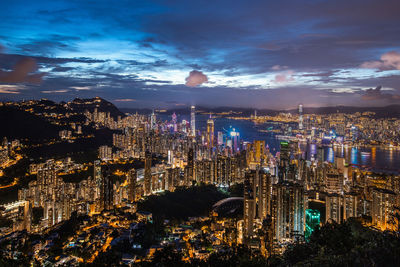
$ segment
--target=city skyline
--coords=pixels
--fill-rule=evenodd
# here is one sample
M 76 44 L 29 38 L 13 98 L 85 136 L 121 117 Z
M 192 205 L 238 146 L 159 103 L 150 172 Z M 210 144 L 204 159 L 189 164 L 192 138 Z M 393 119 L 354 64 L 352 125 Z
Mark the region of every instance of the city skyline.
M 0 266 L 142 266 L 400 266 L 400 0 L 256 0 L 252 1 L 124 0 L 115 1 L 99 0 L 4 0 L 0 8 Z
M 254 2 L 250 5 L 243 2 L 196 3 L 184 1 L 169 2 L 147 1 L 143 3 L 123 1 L 112 7 L 106 2 L 61 1 L 56 3 L 43 1 L 33 3 L 25 1 L 13 1 L 4 6 L 0 13 L 2 17 L 0 49 L 0 100 L 13 100 L 46 98 L 57 101 L 98 96 L 108 99 L 119 107 L 150 108 L 176 108 L 193 105 L 215 107 L 219 106 L 250 107 L 261 109 L 282 109 L 295 108 L 299 103 L 307 107 L 346 105 L 351 106 L 383 106 L 400 103 L 400 79 L 399 16 L 400 4 L 396 1 L 314 1 Z

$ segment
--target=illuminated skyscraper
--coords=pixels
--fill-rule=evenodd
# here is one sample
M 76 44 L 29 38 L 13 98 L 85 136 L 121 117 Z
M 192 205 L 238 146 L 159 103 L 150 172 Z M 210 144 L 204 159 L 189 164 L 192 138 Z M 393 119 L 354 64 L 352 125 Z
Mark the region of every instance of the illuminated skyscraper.
M 246 172 L 244 186 L 244 236 L 247 238 L 252 236 L 254 228 L 254 223 L 256 218 L 260 219 L 261 221 L 265 219 L 270 215 L 271 191 L 271 179 L 270 174 L 263 169 L 258 166 L 256 170 L 250 170 Z
M 392 216 L 395 211 L 394 207 L 396 206 L 397 199 L 396 194 L 392 191 L 384 189 L 376 188 L 372 190 L 372 207 L 371 211 L 372 219 L 372 224 L 379 229 L 384 230 L 396 230 L 396 225 L 391 223 Z
M 253 173 L 246 173 L 244 184 L 244 234 L 245 238 L 247 238 L 253 235 L 254 221 L 253 221 L 255 217 L 256 211 L 256 207 L 254 191 L 253 185 L 254 181 L 254 177 Z
M 145 161 L 144 180 L 144 194 L 147 195 L 151 194 L 151 185 L 152 177 L 151 173 L 152 157 L 151 153 L 148 151 L 146 151 L 145 154 Z
M 188 152 L 188 156 L 187 173 L 187 177 L 186 186 L 190 186 L 192 182 L 193 181 L 195 176 L 194 175 L 194 153 L 193 148 L 189 148 Z
M 175 111 L 172 115 L 172 117 L 173 131 L 176 132 L 177 130 L 177 114 L 176 116 Z
M 151 129 L 154 130 L 156 129 L 156 114 L 155 116 L 154 109 L 151 115 Z
M 304 197 L 304 191 L 303 186 L 295 183 L 285 181 L 277 184 L 273 185 L 273 196 L 272 215 L 274 222 L 276 240 L 279 242 L 289 241 L 295 239 L 304 235 L 305 222 Z
M 279 182 L 280 180 L 281 182 L 287 179 L 288 169 L 289 171 L 290 157 L 290 147 L 288 142 L 281 142 L 280 145 L 280 151 L 279 170 L 278 174 L 279 178 Z
M 343 219 L 343 208 L 342 210 L 343 204 L 343 196 L 339 194 L 334 193 L 332 194 L 327 194 L 326 199 L 326 221 L 327 223 L 330 219 L 338 223 L 341 223 Z
M 214 120 L 210 117 L 207 121 L 207 146 L 208 148 L 212 148 L 214 144 Z
M 196 132 L 195 117 L 195 106 L 191 106 L 191 119 L 190 123 L 191 129 L 191 136 L 195 137 L 196 136 Z
M 95 160 L 97 161 L 94 161 L 94 173 L 93 175 L 96 186 L 96 190 L 95 197 L 100 202 L 97 202 L 96 209 L 98 212 L 102 210 L 103 195 L 102 194 L 102 185 L 103 181 L 102 180 L 101 163 L 99 160 Z
M 111 177 L 111 171 L 107 165 L 104 168 L 102 175 L 102 188 L 101 192 L 102 198 L 101 196 L 102 201 L 101 206 L 102 204 L 102 210 L 108 210 L 112 209 L 114 204 L 113 183 Z
M 266 172 L 263 168 L 262 168 L 257 171 L 258 177 L 258 189 L 257 191 L 258 195 L 257 200 L 258 198 L 258 217 L 261 219 L 266 219 L 268 215 L 270 215 L 271 192 L 271 178 L 270 174 Z
M 305 236 L 306 240 L 310 237 L 312 233 L 315 229 L 317 227 L 320 225 L 320 213 L 318 210 L 308 209 L 307 208 L 305 215 L 306 214 Z
M 136 197 L 136 183 L 137 179 L 136 170 L 134 169 L 130 169 L 132 170 L 129 170 L 127 175 L 128 183 L 128 201 L 130 202 L 134 202 Z
M 231 132 L 230 131 L 231 141 L 231 145 L 234 153 L 240 152 L 239 151 L 240 137 L 240 133 L 238 132 L 233 128 Z
M 303 107 L 301 103 L 299 106 L 299 130 L 302 130 L 303 128 Z
M 260 164 L 260 162 L 264 160 L 265 152 L 265 141 L 256 140 L 255 142 L 254 140 L 255 153 L 254 157 L 254 161 L 258 164 Z
M 217 141 L 218 145 L 219 146 L 223 145 L 224 141 L 223 132 L 218 131 L 217 135 L 218 135 Z

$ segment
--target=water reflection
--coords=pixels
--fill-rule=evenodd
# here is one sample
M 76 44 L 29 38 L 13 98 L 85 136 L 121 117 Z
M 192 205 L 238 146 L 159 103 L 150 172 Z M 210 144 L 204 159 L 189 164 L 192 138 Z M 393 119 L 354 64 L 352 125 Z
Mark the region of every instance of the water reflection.
M 327 150 L 328 154 L 327 159 L 328 162 L 334 163 L 334 151 L 332 147 L 329 147 Z
M 343 145 L 344 146 L 324 147 L 324 157 L 328 162 L 333 162 L 335 157 L 344 157 L 348 164 L 364 165 L 378 171 L 400 171 L 400 150 L 394 149 L 386 149 L 378 147 L 363 147 L 357 148 Z M 215 121 L 215 135 L 219 131 L 225 133 L 231 127 L 236 128 L 240 133 L 241 140 L 252 142 L 255 140 L 264 140 L 269 147 L 270 151 L 274 154 L 280 150 L 280 140 L 276 139 L 274 133 L 269 132 L 259 132 L 260 129 L 265 130 L 269 128 L 277 129 L 279 126 L 273 123 L 267 123 L 255 125 L 250 121 L 231 120 L 226 118 L 217 118 Z M 315 144 L 299 143 L 300 148 L 306 158 L 310 160 L 312 156 L 317 157 L 318 146 Z M 196 118 L 196 125 L 198 129 L 204 131 L 206 128 L 206 123 L 209 115 L 198 115 Z M 182 115 L 184 116 L 178 116 L 178 120 L 187 119 L 185 120 L 190 120 L 189 116 Z M 171 116 L 159 116 L 164 120 L 171 120 Z
M 359 164 L 358 159 L 358 148 L 354 147 L 352 147 L 351 152 L 351 161 L 350 159 L 351 164 L 359 165 L 357 164 Z

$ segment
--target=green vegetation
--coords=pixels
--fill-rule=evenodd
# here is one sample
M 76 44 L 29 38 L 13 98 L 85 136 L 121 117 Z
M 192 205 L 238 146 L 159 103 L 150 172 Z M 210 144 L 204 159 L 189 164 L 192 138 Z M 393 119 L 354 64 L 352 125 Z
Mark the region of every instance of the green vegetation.
M 140 210 L 152 212 L 154 219 L 175 219 L 179 220 L 197 216 L 207 216 L 211 209 L 213 204 L 222 199 L 228 197 L 228 196 L 218 190 L 218 188 L 212 185 L 203 185 L 186 188 L 187 187 L 179 187 L 173 192 L 168 191 L 157 195 L 148 196 L 145 200 L 138 203 L 138 210 Z
M 59 126 L 52 124 L 44 119 L 28 112 L 11 107 L 4 107 L 0 107 L 0 125 L 6 125 L 6 127 L 0 127 L 0 137 L 6 137 L 11 140 L 16 139 L 28 140 L 30 142 L 34 142 L 53 139 L 58 137 L 58 132 L 62 129 Z
M 242 183 L 236 183 L 238 184 L 234 184 L 229 187 L 229 193 L 230 197 L 243 197 L 244 193 L 244 184 Z
M 302 244 L 296 244 L 289 248 L 284 254 L 282 258 L 282 265 L 289 266 L 398 266 L 400 259 L 400 240 L 399 236 L 389 232 L 382 232 L 369 228 L 365 227 L 358 221 L 353 218 L 341 224 L 333 223 L 324 225 L 321 229 L 316 229 L 310 237 L 309 242 Z

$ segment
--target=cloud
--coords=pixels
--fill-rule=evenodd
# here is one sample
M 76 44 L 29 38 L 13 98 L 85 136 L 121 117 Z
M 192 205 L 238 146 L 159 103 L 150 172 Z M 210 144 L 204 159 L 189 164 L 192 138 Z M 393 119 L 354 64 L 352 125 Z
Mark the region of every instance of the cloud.
M 78 91 L 85 91 L 93 89 L 89 86 L 73 86 L 69 88 L 74 89 Z
M 69 92 L 69 90 L 63 89 L 59 90 L 49 90 L 41 91 L 41 93 L 49 94 L 56 93 L 64 93 Z
M 115 102 L 132 102 L 136 101 L 136 99 L 126 98 L 124 99 L 114 99 Z
M 5 94 L 20 94 L 20 90 L 25 88 L 22 85 L 22 87 L 19 85 L 0 85 L 0 93 Z
M 42 78 L 44 75 L 44 73 L 35 73 L 38 68 L 35 59 L 26 57 L 16 63 L 11 71 L 0 71 L 0 82 L 7 83 L 25 83 L 38 84 L 42 82 Z
M 274 82 L 279 83 L 283 83 L 290 82 L 294 81 L 294 79 L 292 75 L 294 74 L 294 71 L 288 70 L 289 71 L 282 72 L 276 75 L 274 81 Z
M 381 57 L 379 61 L 369 61 L 362 63 L 360 67 L 363 68 L 367 68 L 383 70 L 400 70 L 400 53 L 399 53 L 395 51 L 389 51 L 391 52 L 384 53 Z
M 208 79 L 206 75 L 199 71 L 195 70 L 194 70 L 190 72 L 188 77 L 184 80 L 186 80 L 186 86 L 193 87 L 195 87 L 204 83 L 208 82 Z
M 382 86 L 377 86 L 375 89 L 371 88 L 366 90 L 364 95 L 362 95 L 362 99 L 365 100 L 388 100 L 400 100 L 400 95 L 397 95 L 385 93 L 381 92 Z
M 64 72 L 69 71 L 75 69 L 72 67 L 54 67 L 52 70 L 52 72 Z
M 286 69 L 289 67 L 287 66 L 275 65 L 271 67 L 271 70 L 276 70 L 274 71 L 279 70 Z

